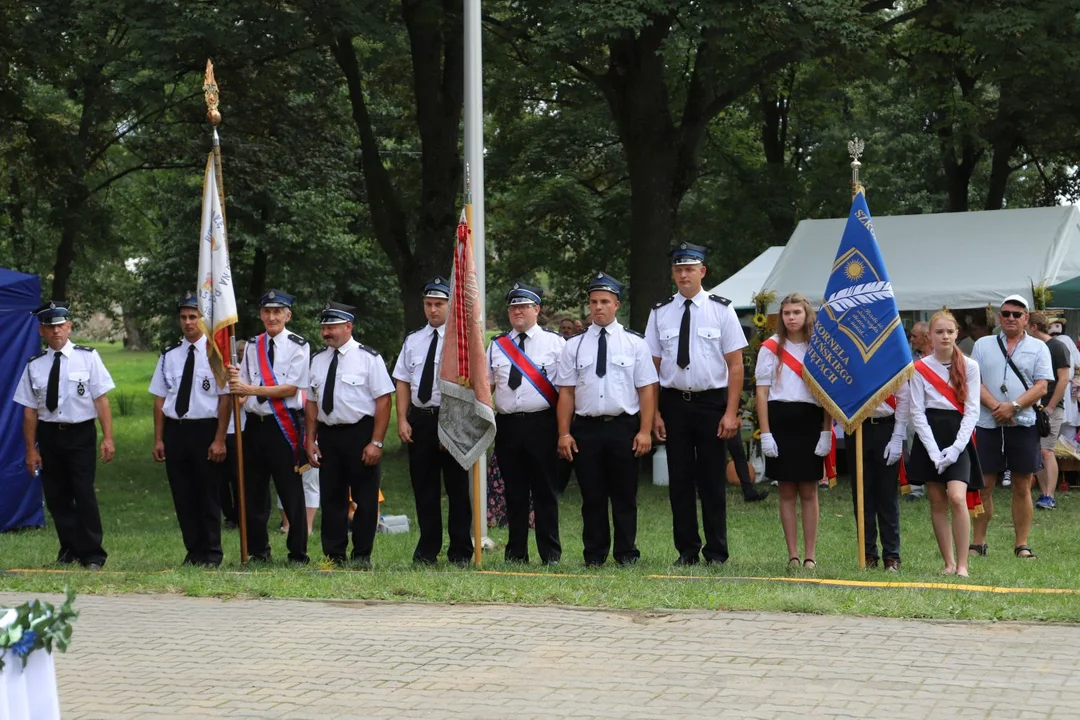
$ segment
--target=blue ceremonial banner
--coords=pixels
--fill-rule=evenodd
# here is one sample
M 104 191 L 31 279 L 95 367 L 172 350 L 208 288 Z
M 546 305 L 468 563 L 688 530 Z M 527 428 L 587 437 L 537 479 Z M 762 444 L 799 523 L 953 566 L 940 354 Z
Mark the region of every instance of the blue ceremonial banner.
M 813 393 L 838 423 L 850 433 L 912 374 L 912 359 L 906 333 L 900 320 L 892 286 L 878 247 L 867 203 L 861 186 L 854 199 L 817 318 L 810 337 L 804 361 L 804 377 Z

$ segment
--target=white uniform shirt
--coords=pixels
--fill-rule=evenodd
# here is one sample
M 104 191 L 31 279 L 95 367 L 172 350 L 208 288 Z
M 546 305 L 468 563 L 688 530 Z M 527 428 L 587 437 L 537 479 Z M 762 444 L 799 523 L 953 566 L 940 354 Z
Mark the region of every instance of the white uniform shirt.
M 409 383 L 411 392 L 411 404 L 420 407 L 440 407 L 441 397 L 438 382 L 446 325 L 444 324 L 437 329 L 432 328 L 430 324 L 406 336 L 392 375 L 393 379 Z M 438 337 L 434 363 L 434 372 L 431 397 L 425 404 L 418 399 L 418 391 L 433 333 L 437 333 Z
M 184 370 L 190 348 L 195 347 L 195 359 L 189 403 L 189 408 L 183 419 L 208 419 L 217 417 L 218 397 L 229 393 L 228 385 L 219 388 L 210 366 L 206 352 L 207 340 L 205 336 L 201 336 L 194 344 L 185 339 L 179 344 L 166 349 L 162 354 L 157 364 L 149 386 L 149 393 L 165 399 L 163 410 L 165 416 L 174 419 L 178 419 L 175 409 Z
M 393 392 L 394 386 L 384 362 L 378 353 L 351 338 L 340 349 L 326 348 L 317 352 L 312 358 L 310 376 L 309 400 L 318 404 L 318 422 L 330 425 L 340 425 L 353 424 L 375 413 L 376 399 Z M 333 401 L 333 411 L 329 417 L 324 413 L 322 405 L 325 382 L 334 353 L 338 354 Z
M 508 383 L 512 365 L 509 358 L 492 340 L 487 351 L 491 381 L 495 388 L 494 395 L 495 410 L 501 413 L 535 412 L 546 410 L 552 407 L 523 373 L 521 383 L 517 389 L 510 389 Z M 551 380 L 555 379 L 559 359 L 566 342 L 557 332 L 545 330 L 537 324 L 524 333 L 526 337 L 524 353 L 540 370 L 542 374 Z M 519 333 L 515 330 L 508 334 L 509 339 L 517 346 Z
M 654 307 L 650 314 L 645 335 L 652 357 L 661 359 L 659 382 L 661 387 L 693 392 L 724 388 L 728 386 L 728 371 L 725 354 L 740 350 L 748 344 L 735 312 L 728 303 L 712 300 L 709 294 L 702 290 L 691 299 L 690 316 L 689 365 L 684 370 L 676 364 L 685 298 L 679 293 L 671 300 Z
M 999 336 L 1008 351 L 1008 341 L 1002 333 L 981 338 L 975 343 L 971 357 L 979 366 L 984 385 L 995 399 L 1001 402 L 1011 403 L 1021 397 L 1026 391 L 1018 376 L 1007 363 L 998 341 Z M 1038 380 L 1054 380 L 1049 348 L 1045 342 L 1024 333 L 1011 354 L 1013 363 L 1024 376 L 1029 388 Z M 1031 427 L 1035 424 L 1035 410 L 1029 406 L 1020 411 L 1015 417 L 1016 425 Z M 989 408 L 982 407 L 977 426 L 989 429 L 1000 427 Z M 1008 392 L 1001 393 L 1002 383 Z
M 575 387 L 575 414 L 592 417 L 640 413 L 640 403 L 638 389 L 659 382 L 652 358 L 644 338 L 627 330 L 616 321 L 603 328 L 607 331 L 606 350 L 606 372 L 603 378 L 596 376 L 597 351 L 601 328 L 594 324 L 587 330 L 569 339 L 561 352 L 555 384 L 559 387 Z
M 871 412 L 869 417 L 874 418 L 882 418 L 896 415 L 895 416 L 896 425 L 897 429 L 905 428 L 910 420 L 911 408 L 911 393 L 909 383 L 904 383 L 894 394 L 896 402 L 896 406 L 895 410 L 886 402 L 882 402 Z
M 938 449 L 926 417 L 927 409 L 956 410 L 955 406 L 940 393 L 916 370 L 909 384 L 911 399 L 911 421 L 919 438 L 928 450 Z M 980 410 L 980 368 L 975 361 L 965 356 L 963 360 L 965 364 L 967 396 L 964 405 L 964 411 L 959 432 L 955 444 L 961 449 L 965 447 L 976 425 Z M 948 384 L 949 368 L 941 363 L 931 354 L 923 358 L 925 364 Z
M 768 400 L 778 402 L 797 402 L 814 404 L 820 407 L 820 403 L 810 392 L 802 378 L 778 358 L 776 354 L 763 345 L 759 350 L 755 371 L 756 385 L 769 387 Z M 793 342 L 789 340 L 784 344 L 783 350 L 789 353 L 801 363 L 804 358 L 807 347 L 807 342 Z M 779 377 L 776 370 L 778 362 L 781 366 Z M 779 336 L 775 335 L 771 338 L 776 342 Z
M 301 411 L 303 406 L 302 393 L 309 384 L 309 370 L 310 348 L 306 340 L 284 329 L 272 339 L 274 343 L 274 356 L 273 369 L 277 385 L 295 385 L 298 389 L 296 395 L 283 399 L 287 408 Z M 261 378 L 257 338 L 252 338 L 247 344 L 243 361 L 240 366 L 240 382 L 258 386 L 266 385 Z M 268 398 L 261 404 L 256 396 L 250 396 L 245 399 L 244 409 L 256 415 L 269 415 L 273 413 L 272 405 Z
M 55 353 L 51 348 L 27 363 L 15 392 L 14 401 L 21 405 L 37 409 L 39 421 L 60 423 L 79 423 L 94 419 L 98 416 L 93 400 L 109 392 L 116 386 L 95 349 L 75 345 L 69 340 L 61 350 L 57 407 L 55 411 L 49 411 L 46 406 L 48 384 Z

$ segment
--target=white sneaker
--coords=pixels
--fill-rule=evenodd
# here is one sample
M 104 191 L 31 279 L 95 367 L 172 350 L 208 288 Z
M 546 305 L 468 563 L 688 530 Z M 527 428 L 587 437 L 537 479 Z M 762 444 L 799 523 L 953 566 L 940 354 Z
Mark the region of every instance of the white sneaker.
M 1011 472 L 1007 470 L 1004 475 L 1002 482 L 1003 487 L 1011 487 Z

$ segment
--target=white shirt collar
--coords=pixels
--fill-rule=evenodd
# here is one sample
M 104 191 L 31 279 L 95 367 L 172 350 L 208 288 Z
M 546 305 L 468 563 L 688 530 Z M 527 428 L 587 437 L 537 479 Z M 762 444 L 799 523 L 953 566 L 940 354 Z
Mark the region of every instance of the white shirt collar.
M 354 348 L 359 346 L 359 343 L 354 338 L 350 337 L 348 341 L 339 348 L 337 350 L 341 355 L 345 355 Z
M 186 350 L 187 347 L 193 345 L 201 352 L 205 352 L 206 340 L 207 340 L 205 335 L 200 335 L 196 342 L 192 343 L 185 338 L 182 339 L 181 346 Z
M 536 323 L 530 328 L 522 333 L 520 333 L 515 330 L 512 335 L 511 339 L 514 339 L 518 336 L 522 334 L 526 335 L 530 340 L 536 337 L 537 333 L 542 332 L 542 330 L 539 325 L 539 323 Z
M 607 334 L 609 335 L 613 334 L 616 330 L 621 329 L 621 326 L 617 320 L 613 320 L 610 324 L 602 327 L 607 330 Z M 595 324 L 591 324 L 587 332 L 594 337 L 598 337 L 600 332 L 601 326 Z
M 693 302 L 695 306 L 700 307 L 708 298 L 709 294 L 705 290 L 703 286 L 697 294 L 689 299 Z M 687 298 L 680 293 L 675 294 L 675 299 L 679 307 L 684 306 Z
M 438 334 L 440 338 L 445 337 L 446 325 L 446 321 L 442 325 L 437 328 L 432 328 L 429 322 L 423 334 L 428 337 L 430 337 L 430 330 L 434 329 Z
M 74 345 L 70 339 L 69 339 L 63 347 L 59 350 L 65 358 L 70 358 L 74 350 Z M 50 353 L 56 352 L 50 346 L 47 351 Z

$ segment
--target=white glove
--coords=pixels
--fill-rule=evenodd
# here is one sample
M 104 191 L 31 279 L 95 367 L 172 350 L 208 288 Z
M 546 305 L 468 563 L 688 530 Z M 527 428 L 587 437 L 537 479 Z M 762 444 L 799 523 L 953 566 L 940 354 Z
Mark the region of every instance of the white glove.
M 761 446 L 762 452 L 765 457 L 775 458 L 778 457 L 778 447 L 772 433 L 762 433 L 761 438 Z
M 831 431 L 822 431 L 815 449 L 815 456 L 824 457 L 828 455 L 830 451 L 832 443 L 832 435 Z
M 894 465 L 900 460 L 903 454 L 904 435 L 898 435 L 894 434 L 891 438 L 886 448 L 884 455 L 887 465 Z
M 942 452 L 940 460 L 935 463 L 938 474 L 940 474 L 947 468 L 956 462 L 960 455 L 960 450 L 954 446 L 950 446 Z

